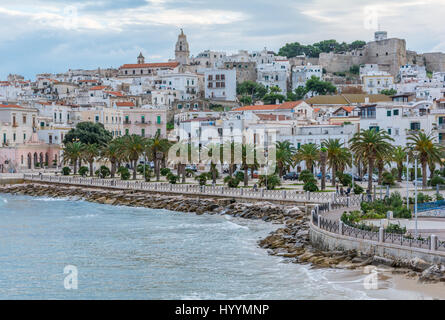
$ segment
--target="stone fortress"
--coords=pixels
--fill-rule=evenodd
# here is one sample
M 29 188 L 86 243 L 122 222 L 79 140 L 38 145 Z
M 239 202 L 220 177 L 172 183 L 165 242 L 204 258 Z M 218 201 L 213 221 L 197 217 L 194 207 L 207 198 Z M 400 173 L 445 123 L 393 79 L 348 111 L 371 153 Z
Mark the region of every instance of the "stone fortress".
M 350 67 L 355 65 L 372 64 L 378 64 L 381 71 L 386 71 L 395 77 L 399 72 L 400 66 L 408 64 L 416 64 L 420 66 L 425 66 L 427 71 L 445 72 L 445 53 L 426 53 L 420 54 L 406 49 L 406 42 L 404 39 L 392 38 L 387 39 L 387 31 L 376 31 L 374 41 L 367 43 L 363 48 L 343 53 L 321 53 L 317 62 L 312 57 L 310 62 L 322 65 L 325 70 L 329 73 L 349 71 Z

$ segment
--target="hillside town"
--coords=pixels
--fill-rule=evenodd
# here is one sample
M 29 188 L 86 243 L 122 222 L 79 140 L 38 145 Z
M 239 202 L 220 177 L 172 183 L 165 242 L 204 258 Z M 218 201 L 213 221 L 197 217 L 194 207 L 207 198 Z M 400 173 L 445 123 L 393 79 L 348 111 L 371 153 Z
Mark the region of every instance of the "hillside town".
M 341 51 L 321 52 L 317 58 L 305 53 L 283 55 L 266 49 L 250 52 L 243 50 L 233 54 L 208 50 L 193 56 L 185 32 L 181 30 L 174 48 L 174 59 L 162 62 L 147 61 L 142 51 L 133 61 L 124 61 L 118 69 L 72 70 L 56 74 L 37 74 L 34 80 L 27 80 L 22 75 L 10 74 L 0 85 L 0 173 L 27 172 L 35 168 L 62 168 L 63 150 L 67 133 L 82 122 L 100 123 L 114 138 L 130 135 L 138 135 L 146 138 L 161 137 L 172 142 L 186 141 L 200 147 L 214 143 L 243 142 L 243 131 L 253 132 L 253 143 L 266 144 L 270 138 L 267 132 L 275 132 L 277 142 L 290 141 L 297 149 L 306 144 L 320 144 L 325 138 L 336 138 L 347 148 L 352 137 L 362 129 L 384 130 L 394 141 L 394 145 L 406 146 L 408 134 L 416 130 L 423 130 L 434 135 L 435 142 L 445 145 L 445 53 L 418 53 L 407 50 L 405 39 L 388 38 L 386 31 L 377 31 L 372 41 Z M 299 172 L 307 168 L 303 162 L 295 170 Z

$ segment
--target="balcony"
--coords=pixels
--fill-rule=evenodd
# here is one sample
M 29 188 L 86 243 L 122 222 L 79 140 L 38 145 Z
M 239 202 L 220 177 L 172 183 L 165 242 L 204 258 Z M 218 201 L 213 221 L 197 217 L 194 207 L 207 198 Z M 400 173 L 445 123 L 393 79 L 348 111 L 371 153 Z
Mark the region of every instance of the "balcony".
M 127 120 L 123 122 L 124 125 L 128 125 L 132 123 L 130 120 Z

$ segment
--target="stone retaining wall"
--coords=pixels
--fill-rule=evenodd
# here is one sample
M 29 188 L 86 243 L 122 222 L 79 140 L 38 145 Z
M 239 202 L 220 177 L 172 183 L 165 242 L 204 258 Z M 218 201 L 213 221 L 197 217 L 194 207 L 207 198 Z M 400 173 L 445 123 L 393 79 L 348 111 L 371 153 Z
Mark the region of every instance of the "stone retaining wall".
M 338 234 L 329 232 L 319 228 L 311 223 L 310 224 L 309 237 L 313 246 L 323 250 L 328 250 L 332 251 L 341 250 L 355 250 L 363 254 L 376 256 L 385 257 L 395 260 L 420 258 L 421 259 L 432 264 L 445 263 L 445 252 L 431 252 L 430 250 L 418 248 L 412 248 L 390 243 L 382 243 L 363 239 L 359 239 Z

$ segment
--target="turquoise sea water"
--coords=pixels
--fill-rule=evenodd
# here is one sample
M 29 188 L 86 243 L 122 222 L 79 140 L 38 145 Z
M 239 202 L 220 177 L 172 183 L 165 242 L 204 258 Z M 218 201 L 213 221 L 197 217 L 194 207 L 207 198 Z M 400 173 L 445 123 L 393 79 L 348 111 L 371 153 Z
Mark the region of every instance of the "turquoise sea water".
M 0 299 L 358 299 L 391 297 L 395 290 L 385 289 L 374 292 L 364 290 L 362 284 L 363 276 L 348 271 L 312 269 L 308 266 L 289 263 L 278 257 L 269 256 L 266 251 L 257 246 L 257 242 L 278 226 L 262 222 L 237 219 L 226 216 L 199 216 L 192 214 L 140 208 L 116 207 L 72 200 L 6 195 L 0 194 Z M 66 290 L 64 286 L 64 269 L 69 264 L 78 269 L 78 290 Z

